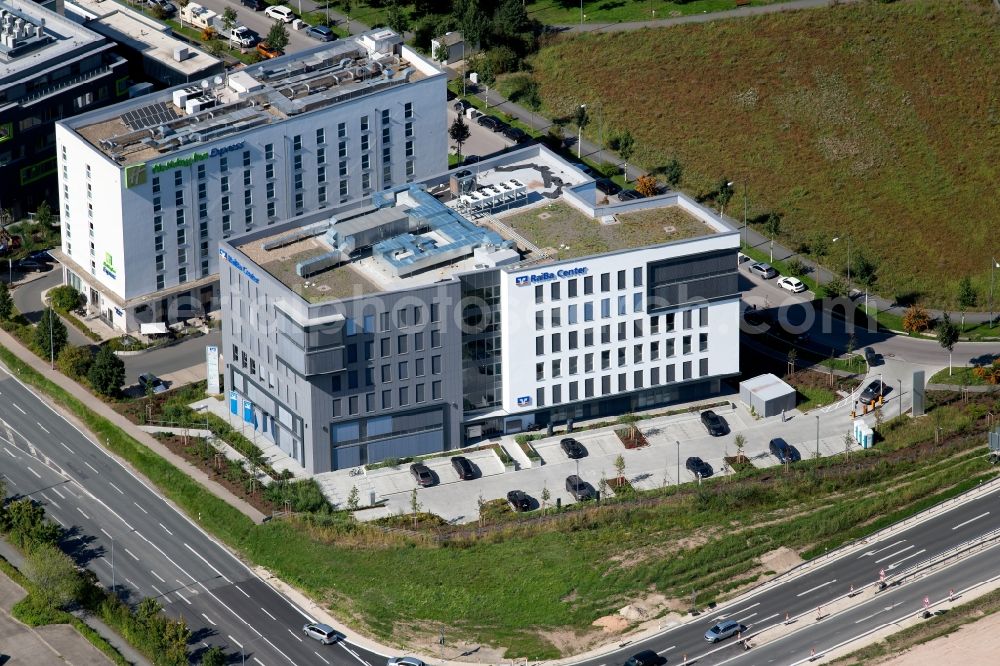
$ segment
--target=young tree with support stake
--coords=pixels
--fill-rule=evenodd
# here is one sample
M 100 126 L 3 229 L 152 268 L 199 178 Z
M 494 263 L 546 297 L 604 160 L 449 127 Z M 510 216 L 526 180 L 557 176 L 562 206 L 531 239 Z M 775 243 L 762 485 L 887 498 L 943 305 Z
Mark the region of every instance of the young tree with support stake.
M 635 140 L 630 131 L 626 129 L 621 132 L 617 138 L 617 150 L 624 162 L 623 174 L 625 182 L 628 183 L 628 176 L 627 169 L 628 163 L 634 153 L 635 145 Z
M 952 376 L 952 354 L 954 347 L 958 340 L 959 336 L 959 331 L 957 326 L 952 322 L 948 313 L 944 313 L 943 317 L 937 328 L 937 338 L 940 345 L 949 352 L 949 376 Z
M 471 134 L 469 126 L 465 122 L 463 116 L 459 114 L 449 128 L 449 136 L 456 143 L 459 164 L 462 162 L 462 145 L 470 138 Z
M 965 332 L 965 321 L 966 311 L 976 306 L 978 301 L 978 297 L 970 277 L 965 275 L 959 283 L 958 302 L 961 309 L 961 331 Z

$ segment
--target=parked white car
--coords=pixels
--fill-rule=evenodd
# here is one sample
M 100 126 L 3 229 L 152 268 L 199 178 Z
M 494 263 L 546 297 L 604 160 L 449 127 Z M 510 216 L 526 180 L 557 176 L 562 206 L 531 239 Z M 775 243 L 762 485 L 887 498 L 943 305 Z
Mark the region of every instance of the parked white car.
M 267 17 L 287 23 L 291 23 L 295 18 L 293 11 L 289 8 L 285 6 L 271 6 L 266 9 L 264 13 Z
M 777 282 L 778 286 L 791 292 L 797 293 L 806 291 L 806 286 L 798 278 L 788 276 L 786 277 L 781 277 Z

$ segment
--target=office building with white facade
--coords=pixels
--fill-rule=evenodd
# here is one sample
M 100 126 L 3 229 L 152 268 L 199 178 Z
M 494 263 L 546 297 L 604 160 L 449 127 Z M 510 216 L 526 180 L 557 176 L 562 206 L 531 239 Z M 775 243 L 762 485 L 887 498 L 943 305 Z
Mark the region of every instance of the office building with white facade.
M 738 232 L 680 193 L 632 204 L 650 208 L 634 219 L 621 204 L 616 218 L 607 206 L 594 218 L 595 183 L 543 147 L 533 146 L 458 171 L 380 192 L 359 206 L 333 207 L 223 241 L 220 245 L 224 372 L 232 416 L 278 445 L 310 473 L 457 448 L 492 436 L 570 420 L 617 414 L 719 393 L 722 379 L 739 374 Z
M 92 309 L 119 331 L 140 331 L 142 322 L 159 326 L 215 310 L 218 305 L 218 241 L 306 213 L 339 206 L 393 186 L 443 172 L 448 167 L 445 122 L 446 76 L 436 65 L 406 47 L 392 30 L 378 30 L 136 99 L 63 121 L 57 127 L 60 209 L 63 225 L 61 250 L 53 253 L 63 266 L 65 282 L 81 289 Z

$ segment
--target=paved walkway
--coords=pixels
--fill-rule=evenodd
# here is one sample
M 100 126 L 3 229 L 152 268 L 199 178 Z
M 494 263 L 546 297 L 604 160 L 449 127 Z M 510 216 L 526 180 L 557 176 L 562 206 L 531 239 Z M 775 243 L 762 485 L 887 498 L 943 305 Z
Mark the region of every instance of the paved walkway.
M 155 453 L 168 461 L 218 497 L 236 508 L 257 523 L 261 523 L 265 517 L 262 513 L 215 482 L 200 469 L 173 453 L 168 448 L 113 409 L 86 389 L 56 370 L 51 370 L 48 364 L 22 345 L 19 341 L 5 331 L 0 330 L 0 343 L 27 364 L 47 379 L 60 386 L 79 400 L 94 413 L 106 419 Z M 65 409 L 59 410 L 67 419 L 89 435 L 93 441 L 100 441 L 89 432 L 88 427 Z M 124 464 L 131 468 L 131 464 L 115 456 Z M 138 470 L 132 470 L 141 475 Z

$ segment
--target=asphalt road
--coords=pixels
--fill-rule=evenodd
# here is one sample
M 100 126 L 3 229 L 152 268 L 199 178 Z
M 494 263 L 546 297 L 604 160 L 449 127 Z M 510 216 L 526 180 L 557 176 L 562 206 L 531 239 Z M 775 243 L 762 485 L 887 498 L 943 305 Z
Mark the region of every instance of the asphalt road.
M 781 585 L 767 589 L 753 596 L 703 614 L 704 619 L 675 627 L 649 639 L 629 645 L 625 648 L 580 662 L 581 666 L 608 666 L 625 663 L 629 656 L 641 650 L 652 649 L 676 664 L 683 654 L 701 664 L 718 664 L 732 657 L 733 651 L 723 649 L 725 641 L 713 646 L 704 639 L 705 632 L 720 619 L 735 619 L 754 633 L 783 622 L 786 613 L 793 617 L 810 611 L 848 593 L 852 585 L 857 589 L 877 581 L 881 568 L 890 577 L 951 548 L 1000 527 L 1000 489 L 904 530 L 895 532 L 869 545 L 864 552 L 852 554 L 830 562 Z M 1000 572 L 994 556 L 988 578 Z M 770 663 L 788 663 L 787 657 Z M 983 575 L 978 570 L 972 578 Z M 911 589 L 904 585 L 901 590 Z
M 234 9 L 237 14 L 237 25 L 243 25 L 259 34 L 261 39 L 265 39 L 274 21 L 264 15 L 263 11 L 256 12 L 237 1 L 229 0 L 198 0 L 199 4 L 221 15 L 228 8 Z M 286 24 L 289 41 L 285 49 L 285 53 L 291 53 L 318 46 L 320 42 L 304 35 L 304 31 L 297 31 L 291 28 L 291 24 Z M 298 15 L 300 14 L 298 3 L 285 3 Z M 308 12 L 308 7 L 303 9 Z
M 199 651 L 210 645 L 218 645 L 239 658 L 241 645 L 246 649 L 246 662 L 266 666 L 281 664 L 312 665 L 347 664 L 373 666 L 384 657 L 342 642 L 327 646 L 301 636 L 301 625 L 312 620 L 306 612 L 274 590 L 153 490 L 3 370 L 0 374 L 0 401 L 4 406 L 0 427 L 0 465 L 12 495 L 28 496 L 43 504 L 48 514 L 68 531 L 62 547 L 96 575 L 102 584 L 115 589 L 120 596 L 134 603 L 143 597 L 155 597 L 171 617 L 183 616 L 193 633 L 192 650 Z

